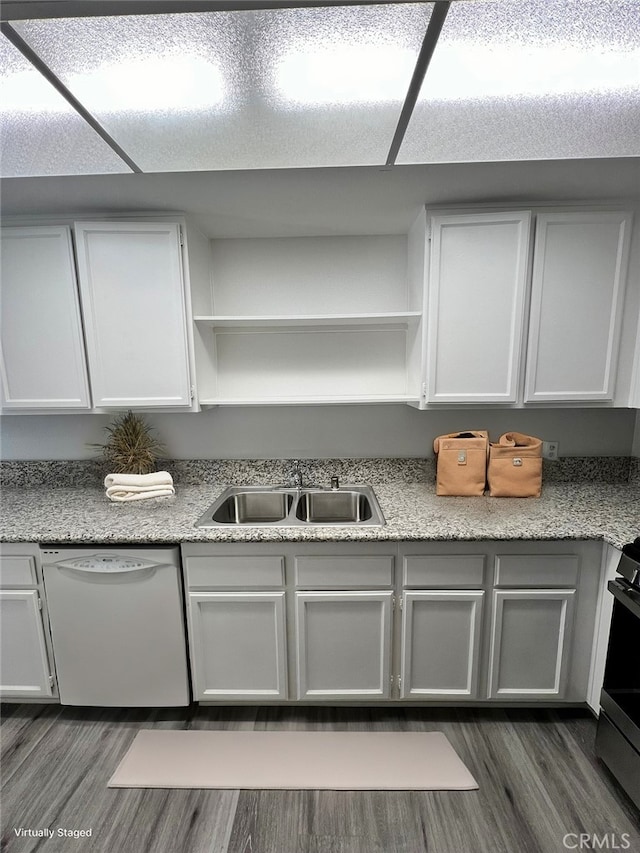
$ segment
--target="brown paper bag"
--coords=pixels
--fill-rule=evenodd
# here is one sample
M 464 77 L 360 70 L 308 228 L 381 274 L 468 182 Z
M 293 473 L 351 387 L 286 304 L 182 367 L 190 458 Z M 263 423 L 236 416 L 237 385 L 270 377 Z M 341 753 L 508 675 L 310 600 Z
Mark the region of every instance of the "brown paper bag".
M 486 481 L 486 469 L 489 443 L 487 431 L 480 430 L 449 434 L 437 437 L 434 441 L 434 451 L 437 457 L 436 495 L 481 496 L 484 492 Z
M 542 479 L 542 441 L 535 437 L 514 432 L 502 434 L 498 443 L 490 443 L 487 476 L 490 497 L 539 497 L 541 493 Z

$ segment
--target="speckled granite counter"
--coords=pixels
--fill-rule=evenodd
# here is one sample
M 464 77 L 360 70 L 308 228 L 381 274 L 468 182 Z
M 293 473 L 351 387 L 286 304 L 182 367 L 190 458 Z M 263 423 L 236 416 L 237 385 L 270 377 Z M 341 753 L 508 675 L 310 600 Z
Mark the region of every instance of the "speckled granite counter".
M 599 539 L 619 547 L 640 535 L 640 484 L 562 483 L 545 485 L 540 499 L 521 499 L 437 497 L 430 483 L 391 483 L 374 487 L 387 524 L 382 528 L 283 527 L 195 529 L 194 523 L 225 487 L 221 485 L 178 486 L 176 495 L 169 498 L 127 503 L 111 503 L 101 489 L 88 487 L 52 488 L 43 485 L 31 488 L 9 487 L 2 490 L 0 510 L 0 542 L 132 543 L 169 543 L 215 541 L 347 541 L 517 539 Z

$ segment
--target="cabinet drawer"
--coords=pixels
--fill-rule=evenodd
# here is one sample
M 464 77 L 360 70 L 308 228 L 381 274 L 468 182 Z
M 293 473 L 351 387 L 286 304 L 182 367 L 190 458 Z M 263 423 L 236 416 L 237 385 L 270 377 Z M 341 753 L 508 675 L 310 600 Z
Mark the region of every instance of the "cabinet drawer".
M 393 557 L 389 555 L 373 556 L 368 555 L 356 556 L 301 556 L 295 558 L 295 586 L 319 589 L 335 589 L 345 587 L 360 587 L 369 588 L 393 586 Z
M 263 556 L 237 555 L 239 556 L 194 556 L 186 558 L 186 567 L 187 583 L 189 587 L 211 588 L 248 587 L 282 587 L 284 583 L 284 556 Z
M 37 581 L 34 556 L 0 556 L 0 585 L 4 587 L 28 587 L 37 585 Z
M 443 588 L 454 588 L 459 587 L 470 588 L 483 586 L 484 577 L 485 555 L 416 555 L 404 557 L 403 576 L 403 585 L 408 587 Z
M 496 556 L 495 575 L 495 585 L 506 587 L 575 587 L 578 581 L 579 567 L 579 559 L 577 555 L 562 554 L 558 555 L 549 554 L 539 555 L 500 555 Z

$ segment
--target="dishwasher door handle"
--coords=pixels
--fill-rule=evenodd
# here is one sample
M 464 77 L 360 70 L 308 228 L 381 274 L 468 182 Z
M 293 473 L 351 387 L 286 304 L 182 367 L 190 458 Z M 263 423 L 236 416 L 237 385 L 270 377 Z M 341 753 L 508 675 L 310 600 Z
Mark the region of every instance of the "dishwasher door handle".
M 47 569 L 53 568 L 61 575 L 79 583 L 113 585 L 119 585 L 134 584 L 147 581 L 155 576 L 159 566 L 156 564 L 131 570 L 105 572 L 101 571 L 82 569 L 60 565 L 45 567 Z M 47 582 L 45 573 L 45 587 Z
M 157 562 L 136 558 L 122 556 L 118 554 L 97 553 L 92 556 L 60 561 L 54 564 L 61 567 L 90 572 L 102 572 L 107 573 L 116 572 L 135 571 L 160 565 Z
M 116 555 L 98 553 L 90 557 L 59 561 L 51 566 L 66 574 L 82 578 L 86 580 L 98 580 L 103 583 L 108 583 L 111 579 L 115 582 L 140 579 L 152 576 L 164 565 L 142 559 L 123 557 Z

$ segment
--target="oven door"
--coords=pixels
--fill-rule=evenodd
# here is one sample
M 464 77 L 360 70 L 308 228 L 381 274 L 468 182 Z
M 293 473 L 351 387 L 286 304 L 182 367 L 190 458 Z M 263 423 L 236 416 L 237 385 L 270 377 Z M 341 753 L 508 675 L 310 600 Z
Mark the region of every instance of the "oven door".
M 631 588 L 622 581 L 615 580 L 608 583 L 608 589 L 615 596 L 601 701 L 601 712 L 596 741 L 596 753 L 609 768 L 638 808 L 640 808 L 640 591 Z

